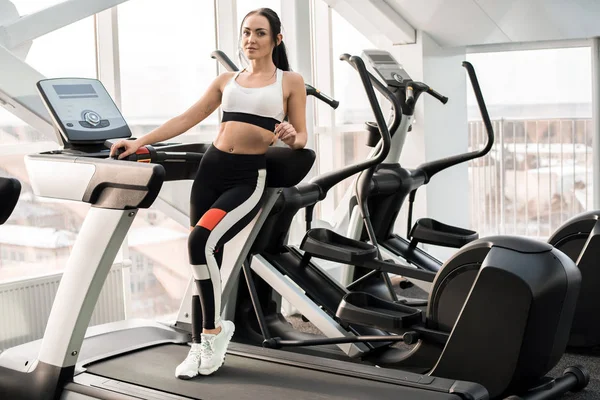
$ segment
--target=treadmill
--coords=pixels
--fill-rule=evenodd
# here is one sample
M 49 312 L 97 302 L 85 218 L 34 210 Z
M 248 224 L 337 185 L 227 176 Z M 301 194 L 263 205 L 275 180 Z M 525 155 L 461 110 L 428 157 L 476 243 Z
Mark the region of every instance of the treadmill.
M 131 137 L 131 131 L 112 99 L 100 81 L 93 79 L 62 78 L 41 80 L 36 86 L 53 120 L 61 148 L 57 150 L 25 156 L 25 162 L 33 190 L 37 196 L 84 202 L 91 204 L 66 266 L 42 339 L 11 348 L 0 354 L 0 393 L 2 398 L 14 400 L 167 399 L 254 399 L 258 398 L 363 399 L 369 398 L 441 400 L 488 399 L 487 390 L 479 384 L 400 371 L 231 342 L 224 366 L 210 377 L 199 376 L 186 382 L 174 376 L 175 366 L 184 359 L 189 349 L 190 331 L 179 326 L 144 320 L 126 320 L 92 327 L 88 326 L 102 287 L 118 251 L 139 209 L 151 207 L 165 181 L 192 179 L 208 144 L 158 144 L 144 147 L 126 160 L 108 159 L 110 140 Z M 253 222 L 247 242 L 231 248 L 241 249 L 237 260 L 244 260 L 256 234 L 279 196 L 280 190 L 271 183 L 263 196 L 261 213 Z M 313 157 L 304 174 L 313 166 L 314 152 L 272 148 L 268 152 L 310 153 Z M 233 292 L 230 282 L 223 281 L 223 304 L 227 306 L 227 296 Z

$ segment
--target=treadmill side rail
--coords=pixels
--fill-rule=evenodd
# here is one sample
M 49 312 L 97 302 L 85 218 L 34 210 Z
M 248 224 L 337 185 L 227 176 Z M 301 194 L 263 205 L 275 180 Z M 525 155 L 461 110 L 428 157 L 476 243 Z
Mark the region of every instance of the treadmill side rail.
M 25 163 L 35 196 L 86 202 L 100 208 L 120 209 L 124 210 L 128 209 L 149 208 L 159 193 L 165 178 L 165 170 L 162 165 L 103 159 L 93 159 L 62 154 L 46 154 L 25 155 Z M 56 180 L 56 176 L 61 176 L 66 178 Z
M 89 184 L 96 170 L 94 164 L 84 164 L 74 165 L 76 157 L 67 157 L 31 155 L 25 155 L 24 160 L 34 195 L 43 197 L 77 201 L 82 200 Z M 63 179 L 56 179 L 57 176 L 66 177 Z

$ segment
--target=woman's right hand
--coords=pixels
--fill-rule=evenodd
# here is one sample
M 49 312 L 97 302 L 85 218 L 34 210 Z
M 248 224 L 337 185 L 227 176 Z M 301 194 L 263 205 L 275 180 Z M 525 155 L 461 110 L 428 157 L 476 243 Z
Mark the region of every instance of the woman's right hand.
M 112 145 L 110 151 L 110 157 L 113 158 L 119 148 L 123 148 L 124 150 L 120 155 L 119 153 L 118 159 L 122 159 L 136 152 L 142 145 L 136 140 L 120 140 Z

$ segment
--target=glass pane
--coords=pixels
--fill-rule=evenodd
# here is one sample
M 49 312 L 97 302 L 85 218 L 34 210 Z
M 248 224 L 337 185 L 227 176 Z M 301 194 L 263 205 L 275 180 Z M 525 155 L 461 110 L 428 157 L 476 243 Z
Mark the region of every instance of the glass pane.
M 94 17 L 91 16 L 34 39 L 25 61 L 47 77 L 58 77 L 63 76 L 96 78 L 94 23 Z M 41 10 L 65 2 L 57 0 L 11 0 L 21 16 L 32 14 Z
M 318 141 L 317 148 L 319 149 L 318 160 L 326 159 L 328 168 L 322 167 L 321 174 L 333 170 L 339 170 L 351 164 L 367 159 L 368 156 L 372 149 L 366 145 L 368 138 L 368 132 L 359 126 L 349 126 L 348 129 L 340 128 L 329 129 L 322 127 L 317 127 L 315 131 L 315 136 Z M 347 203 L 341 203 L 342 200 L 354 181 L 354 176 L 341 182 L 333 187 L 330 192 L 333 196 L 333 203 L 329 207 L 321 202 L 316 206 L 319 211 L 319 218 L 333 224 L 335 220 L 334 210 L 339 206 L 343 207 L 347 207 Z M 325 161 L 321 161 L 323 166 Z
M 216 63 L 209 55 L 216 47 L 213 1 L 175 0 L 170 2 L 168 8 L 161 0 L 131 0 L 119 6 L 119 38 L 121 71 L 122 105 L 121 109 L 132 130 L 135 137 L 142 136 L 161 124 L 183 112 L 198 100 L 216 76 Z M 211 141 L 215 135 L 218 121 L 216 112 L 176 140 L 197 141 Z
M 499 233 L 523 235 L 546 238 L 570 217 L 592 207 L 592 186 L 591 75 L 591 55 L 589 47 L 469 54 L 468 59 L 475 67 L 487 107 L 494 124 L 495 145 L 488 155 L 470 163 L 472 225 L 482 236 Z M 485 133 L 471 88 L 468 83 L 469 139 L 471 148 L 479 148 L 485 142 Z M 564 83 L 568 76 L 568 86 Z
M 31 48 L 26 58 L 26 62 L 48 78 L 69 77 L 96 78 L 96 52 L 94 28 L 94 17 L 91 16 L 47 34 L 34 40 Z
M 84 218 L 89 208 L 88 204 L 82 203 L 42 199 L 33 195 L 28 176 L 26 172 L 22 154 L 8 156 L 3 154 L 0 164 L 0 176 L 16 178 L 21 182 L 22 188 L 20 198 L 14 211 L 9 219 L 4 225 L 0 225 L 0 282 L 43 275 L 64 270 L 67 261 Z
M 217 65 L 210 55 L 216 48 L 215 34 L 214 5 L 212 1 L 174 0 L 165 8 L 164 1 L 132 0 L 119 6 L 119 30 L 122 91 L 122 111 L 135 137 L 139 137 L 183 112 L 200 99 L 217 74 Z M 159 211 L 153 208 L 149 210 L 140 210 L 128 235 L 129 257 L 132 262 L 130 287 L 132 299 L 130 317 L 172 319 L 177 312 L 191 272 L 189 265 L 187 245 L 188 227 L 182 226 Z M 211 142 L 215 136 L 218 128 L 218 115 L 217 111 L 195 127 L 178 137 L 173 138 L 170 142 Z M 184 185 L 163 185 L 162 199 L 176 198 L 183 204 L 189 204 L 189 188 Z M 180 195 L 174 195 L 173 190 L 180 190 Z
M 24 156 L 30 153 L 57 148 L 56 144 L 23 121 L 8 112 L 0 107 L 0 176 L 18 178 L 22 185 L 21 197 L 11 217 L 4 225 L 0 226 L 0 281 L 34 276 L 63 270 L 89 205 L 79 203 L 39 198 L 33 195 L 24 163 Z M 63 28 L 35 40 L 26 61 L 47 76 L 72 76 L 95 77 L 94 27 L 93 16 Z M 42 7 L 42 2 L 16 2 L 17 7 L 27 4 Z M 57 2 L 44 2 L 49 5 Z
M 363 50 L 375 47 L 370 40 L 334 10 L 330 8 L 331 13 L 333 86 L 333 96 L 340 101 L 339 107 L 334 111 L 335 118 L 333 122 L 334 127 L 320 126 L 315 129 L 315 137 L 318 147 L 319 173 L 325 173 L 364 160 L 371 150 L 366 144 L 368 135 L 364 127 L 365 121 L 373 121 L 374 117 L 359 76 L 352 66 L 338 59 L 341 54 L 361 55 Z M 348 179 L 335 186 L 332 190 L 333 196 L 330 200 L 319 204 L 320 212 L 319 217 L 333 223 L 334 211 L 339 205 L 342 199 L 352 183 L 353 179 Z M 384 105 L 384 111 L 390 108 Z
M 22 186 L 20 198 L 14 211 L 6 223 L 0 226 L 0 282 L 10 280 L 36 276 L 59 271 L 64 269 L 73 244 L 89 205 L 79 203 L 37 198 L 33 194 L 24 162 L 24 155 L 28 153 L 26 144 L 34 142 L 39 133 L 4 110 L 0 108 L 0 151 L 11 145 L 21 147 L 23 152 L 12 154 L 3 154 L 0 158 L 0 176 L 19 179 Z
M 336 125 L 347 124 L 364 124 L 365 121 L 371 121 L 374 117 L 358 74 L 353 67 L 346 63 L 339 60 L 339 56 L 344 53 L 361 56 L 363 49 L 376 48 L 368 39 L 335 11 L 332 8 L 332 46 L 333 58 L 334 90 L 335 98 L 340 100 L 340 105 L 335 111 L 336 121 Z
M 128 235 L 129 257 L 132 263 L 130 273 L 131 304 L 130 317 L 135 318 L 160 318 L 166 320 L 171 320 L 175 317 L 186 289 L 191 273 L 188 258 L 187 242 L 188 230 L 155 209 L 140 210 Z

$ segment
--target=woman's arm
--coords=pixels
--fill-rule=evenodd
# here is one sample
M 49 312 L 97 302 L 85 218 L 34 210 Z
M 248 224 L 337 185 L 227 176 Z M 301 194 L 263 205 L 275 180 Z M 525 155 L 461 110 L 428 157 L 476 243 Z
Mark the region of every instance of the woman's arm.
M 290 78 L 288 79 L 290 86 L 290 94 L 287 101 L 287 111 L 289 123 L 292 125 L 296 132 L 295 139 L 294 141 L 289 140 L 289 144 L 284 136 L 281 140 L 294 149 L 299 149 L 304 148 L 307 142 L 306 115 L 306 90 L 303 78 L 300 74 L 287 72 L 286 75 Z
M 185 132 L 202 121 L 215 111 L 220 106 L 222 96 L 221 87 L 233 73 L 231 72 L 226 72 L 216 77 L 200 99 L 183 113 L 177 116 L 172 118 L 152 131 L 136 140 L 140 146 L 148 144 L 160 142 L 168 140 Z

